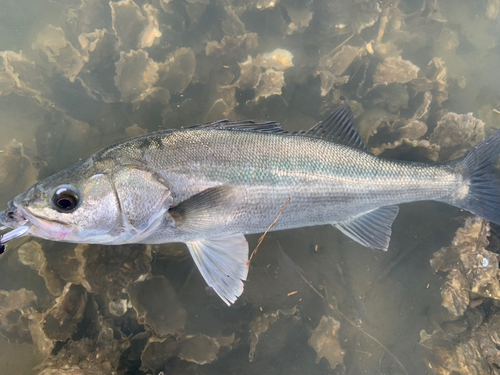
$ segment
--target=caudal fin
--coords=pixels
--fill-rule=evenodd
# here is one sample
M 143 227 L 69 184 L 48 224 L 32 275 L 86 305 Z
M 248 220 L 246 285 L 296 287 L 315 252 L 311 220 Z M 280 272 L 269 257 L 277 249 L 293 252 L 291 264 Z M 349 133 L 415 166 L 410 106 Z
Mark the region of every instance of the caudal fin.
M 494 174 L 494 168 L 499 159 L 500 151 L 500 130 L 489 137 L 469 150 L 466 154 L 450 163 L 464 165 L 467 169 L 465 173 L 470 180 L 468 195 L 459 201 L 453 203 L 457 206 L 473 213 L 487 220 L 500 224 L 500 181 Z

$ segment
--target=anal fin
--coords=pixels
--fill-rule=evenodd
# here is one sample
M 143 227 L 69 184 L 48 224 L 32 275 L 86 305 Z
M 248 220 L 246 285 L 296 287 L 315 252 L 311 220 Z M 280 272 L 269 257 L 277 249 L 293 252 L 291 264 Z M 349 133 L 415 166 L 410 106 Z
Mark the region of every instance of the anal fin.
M 234 234 L 234 235 L 188 242 L 187 246 L 202 276 L 227 305 L 232 305 L 242 293 L 244 286 L 243 281 L 246 280 L 248 272 L 248 243 L 243 234 Z
M 355 241 L 367 247 L 384 250 L 388 249 L 391 233 L 391 226 L 398 213 L 399 209 L 397 206 L 385 206 L 367 212 L 347 221 L 332 224 L 338 229 Z

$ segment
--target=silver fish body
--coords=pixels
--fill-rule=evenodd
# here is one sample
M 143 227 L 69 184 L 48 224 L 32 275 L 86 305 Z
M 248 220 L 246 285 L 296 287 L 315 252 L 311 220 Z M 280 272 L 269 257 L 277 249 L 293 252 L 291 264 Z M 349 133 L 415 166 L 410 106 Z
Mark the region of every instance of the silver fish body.
M 354 128 L 352 115 L 348 107 L 343 107 L 307 132 L 292 134 L 286 132 L 273 123 L 255 124 L 251 122 L 232 123 L 226 121 L 173 131 L 164 131 L 143 136 L 108 147 L 76 165 L 38 183 L 9 203 L 9 209 L 0 213 L 0 224 L 14 229 L 8 239 L 27 234 L 57 241 L 110 244 L 185 242 L 202 275 L 226 303 L 233 303 L 242 292 L 247 273 L 248 244 L 243 235 L 263 232 L 274 222 L 285 202 L 289 200 L 272 230 L 327 224 L 332 224 L 354 240 L 368 247 L 387 249 L 391 233 L 391 225 L 398 212 L 397 204 L 422 200 L 436 200 L 463 208 L 494 222 L 500 222 L 500 185 L 492 173 L 500 152 L 500 131 L 494 134 L 457 160 L 437 165 L 390 160 L 375 157 L 366 150 Z
M 139 242 L 148 243 L 186 242 L 202 238 L 217 237 L 237 233 L 247 234 L 264 232 L 276 218 L 285 201 L 290 198 L 279 219 L 272 229 L 276 230 L 343 222 L 363 213 L 379 207 L 420 200 L 439 200 L 450 202 L 457 198 L 461 188 L 465 185 L 462 175 L 452 167 L 440 165 L 434 166 L 378 158 L 366 152 L 318 138 L 285 134 L 270 134 L 244 131 L 226 130 L 213 131 L 202 128 L 157 134 L 126 142 L 104 152 L 96 157 L 131 164 L 137 162 L 144 165 L 163 180 L 170 190 L 174 206 L 207 189 L 222 186 L 228 186 L 224 199 L 215 212 L 206 215 L 206 224 L 195 225 L 196 230 L 190 230 L 191 226 L 177 226 L 170 216 L 165 216 L 164 222 L 156 231 Z

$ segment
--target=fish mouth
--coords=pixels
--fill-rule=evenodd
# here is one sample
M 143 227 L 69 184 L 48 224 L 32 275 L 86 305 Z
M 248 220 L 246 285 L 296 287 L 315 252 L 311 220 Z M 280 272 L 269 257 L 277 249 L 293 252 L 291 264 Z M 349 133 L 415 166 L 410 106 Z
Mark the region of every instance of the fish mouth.
M 28 218 L 29 217 L 23 209 L 19 207 L 11 200 L 8 204 L 8 209 L 0 212 L 0 223 L 2 226 L 0 230 L 12 229 L 12 230 L 0 236 L 0 245 L 4 246 L 4 244 L 13 240 L 21 237 L 27 234 L 30 229 L 32 225 Z

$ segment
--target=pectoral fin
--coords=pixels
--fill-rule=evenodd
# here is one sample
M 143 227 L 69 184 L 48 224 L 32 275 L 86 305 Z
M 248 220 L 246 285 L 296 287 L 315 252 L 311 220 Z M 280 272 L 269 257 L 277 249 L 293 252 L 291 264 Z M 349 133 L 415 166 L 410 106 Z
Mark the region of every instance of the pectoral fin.
M 216 186 L 218 187 L 209 188 L 181 202 L 176 206 L 169 209 L 169 213 L 175 221 L 176 226 L 195 231 L 206 231 L 211 228 L 225 224 L 225 213 L 231 212 L 230 206 L 238 199 L 238 195 L 242 192 L 233 186 L 228 185 Z
M 246 280 L 248 272 L 248 243 L 242 233 L 228 236 L 196 241 L 188 242 L 187 245 L 192 256 L 201 274 L 209 286 L 211 286 L 227 305 L 233 304 L 243 291 L 244 285 L 242 281 Z
M 355 241 L 367 247 L 384 250 L 388 249 L 391 233 L 391 226 L 398 213 L 399 209 L 397 206 L 385 206 L 368 212 L 347 221 L 333 224 L 338 229 Z

